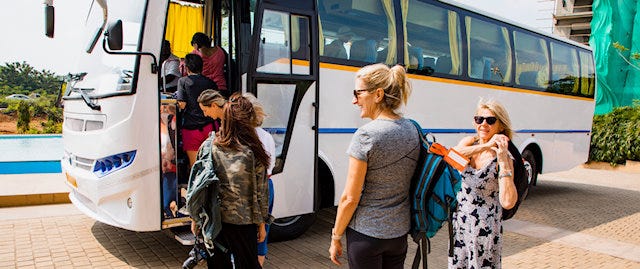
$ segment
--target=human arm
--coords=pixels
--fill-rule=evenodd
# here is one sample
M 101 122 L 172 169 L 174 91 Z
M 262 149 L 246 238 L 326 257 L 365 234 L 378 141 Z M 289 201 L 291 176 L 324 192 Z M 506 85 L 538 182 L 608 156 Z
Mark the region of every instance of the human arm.
M 344 233 L 356 209 L 361 197 L 362 188 L 364 184 L 364 180 L 367 169 L 367 162 L 351 156 L 350 155 L 346 185 L 339 202 L 334 227 L 332 231 L 332 237 L 331 246 L 329 250 L 332 262 L 338 265 L 342 264 L 337 258 L 342 255 L 342 245 L 340 239 Z
M 258 225 L 258 231 L 257 242 L 260 243 L 264 242 L 264 239 L 265 241 L 267 234 L 266 229 L 266 225 L 264 222 Z
M 497 156 L 499 173 L 498 177 L 499 189 L 499 199 L 501 206 L 505 209 L 512 209 L 518 199 L 517 194 L 517 190 L 513 181 L 514 179 L 514 166 L 512 157 L 508 150 L 508 138 L 504 136 L 493 135 L 496 137 L 496 146 L 490 148 L 495 151 Z
M 185 109 L 186 105 L 186 100 L 187 96 L 186 92 L 187 90 L 186 82 L 187 78 L 183 77 L 178 80 L 176 95 L 177 105 L 178 103 L 178 108 L 182 110 Z
M 495 143 L 494 138 L 485 143 L 474 145 L 475 141 L 476 141 L 476 137 L 472 136 L 467 136 L 462 139 L 454 148 L 456 151 L 464 156 L 469 158 L 474 155 L 481 152 L 491 148 Z

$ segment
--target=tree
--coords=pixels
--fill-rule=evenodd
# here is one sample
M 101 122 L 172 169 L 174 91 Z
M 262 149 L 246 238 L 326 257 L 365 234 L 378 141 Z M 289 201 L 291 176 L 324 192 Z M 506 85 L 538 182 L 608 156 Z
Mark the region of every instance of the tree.
M 0 67 L 0 95 L 7 95 L 17 93 L 29 94 L 38 91 L 45 92 L 51 94 L 57 94 L 63 77 L 55 75 L 52 71 L 44 70 L 39 71 L 34 68 L 25 62 L 14 62 L 12 63 L 5 63 L 5 65 Z

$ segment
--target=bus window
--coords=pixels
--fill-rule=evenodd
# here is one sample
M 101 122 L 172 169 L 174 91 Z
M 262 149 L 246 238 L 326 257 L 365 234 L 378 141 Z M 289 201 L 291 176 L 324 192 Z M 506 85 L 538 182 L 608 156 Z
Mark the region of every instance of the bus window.
M 551 83 L 550 90 L 553 92 L 557 92 L 567 94 L 577 95 L 579 85 L 578 81 L 579 73 L 579 68 L 577 52 L 574 48 L 560 43 L 552 42 L 550 47 L 551 51 L 552 71 Z
M 513 33 L 515 56 L 515 80 L 518 85 L 527 87 L 531 87 L 540 90 L 546 89 L 548 85 L 549 71 L 549 59 L 546 41 L 542 38 L 537 37 L 533 35 L 524 33 L 520 31 L 514 31 Z
M 506 28 L 493 23 L 467 16 L 465 19 L 468 45 L 468 76 L 473 78 L 503 83 L 507 83 L 511 82 L 511 68 L 512 64 L 511 49 L 508 30 Z
M 580 91 L 581 95 L 589 97 L 593 97 L 595 89 L 595 71 L 593 58 L 591 53 L 586 51 L 579 51 L 580 61 L 580 83 L 581 81 Z
M 293 15 L 291 16 L 292 46 L 292 57 L 293 61 L 292 74 L 308 75 L 311 73 L 310 68 L 310 60 L 311 54 L 309 42 L 310 41 L 309 24 L 309 19 L 306 17 Z
M 277 11 L 266 10 L 264 11 L 259 48 L 258 66 L 257 71 L 259 72 L 281 74 L 293 74 L 310 75 L 310 56 L 311 56 L 309 43 L 310 37 L 308 30 L 309 26 L 309 22 L 307 17 L 299 16 Z
M 329 57 L 342 62 L 349 60 L 359 62 L 368 63 L 383 62 L 389 64 L 396 64 L 396 48 L 395 13 L 393 7 L 393 1 L 387 0 L 361 0 L 357 1 L 345 0 L 318 0 L 320 32 L 319 39 L 319 55 Z
M 460 64 L 461 46 L 461 41 L 459 21 L 457 13 L 453 11 L 449 11 L 443 8 L 415 0 L 410 0 L 409 3 L 406 22 L 407 40 L 405 47 L 405 65 L 407 65 L 410 73 L 427 74 L 432 70 L 436 72 L 444 74 L 459 75 L 461 72 Z
M 283 74 L 291 74 L 291 68 L 290 64 L 291 60 L 290 49 L 290 42 L 288 34 L 290 29 L 289 24 L 289 16 L 287 13 L 269 10 L 265 10 L 263 16 L 263 22 L 259 47 L 259 54 L 257 71 L 259 72 Z

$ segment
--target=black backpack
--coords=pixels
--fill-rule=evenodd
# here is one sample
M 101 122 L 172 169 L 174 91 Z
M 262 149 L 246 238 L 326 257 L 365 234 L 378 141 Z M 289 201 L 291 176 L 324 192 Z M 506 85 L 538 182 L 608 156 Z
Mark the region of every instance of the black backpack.
M 522 157 L 519 151 L 515 145 L 509 140 L 508 149 L 514 159 L 513 166 L 514 169 L 513 174 L 513 178 L 514 182 L 517 192 L 518 197 L 516 203 L 513 208 L 509 209 L 503 209 L 502 214 L 502 220 L 507 220 L 513 217 L 522 201 L 525 199 L 528 193 L 529 184 L 528 179 L 528 174 L 524 166 L 524 162 Z

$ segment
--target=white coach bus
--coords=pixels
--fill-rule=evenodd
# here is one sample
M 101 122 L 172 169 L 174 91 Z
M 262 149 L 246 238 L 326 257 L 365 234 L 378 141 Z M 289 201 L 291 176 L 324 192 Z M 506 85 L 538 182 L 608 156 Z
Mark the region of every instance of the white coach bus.
M 345 183 L 348 159 L 345 153 L 352 134 L 364 123 L 352 102 L 355 71 L 364 65 L 381 62 L 389 65 L 402 64 L 407 67 L 414 91 L 403 114 L 416 120 L 446 146 L 452 146 L 463 136 L 473 133 L 472 117 L 479 97 L 493 98 L 504 104 L 510 113 L 516 134 L 514 140 L 532 172 L 531 183 L 535 185 L 538 173 L 566 170 L 587 161 L 594 107 L 595 69 L 590 48 L 449 1 L 415 0 L 206 0 L 196 2 L 136 0 L 86 0 L 86 45 L 78 59 L 78 74 L 72 75 L 63 90 L 64 114 L 63 137 L 65 155 L 61 163 L 71 189 L 70 200 L 83 212 L 101 222 L 135 231 L 153 231 L 185 225 L 189 220 L 180 209 L 184 203 L 180 197 L 188 174 L 184 155 L 180 153 L 180 115 L 173 116 L 177 125 L 167 118 L 175 109 L 175 101 L 165 95 L 159 70 L 163 66 L 158 61 L 162 42 L 169 37 L 168 29 L 186 21 L 202 22 L 201 29 L 228 52 L 225 69 L 229 90 L 255 93 L 270 115 L 263 126 L 274 135 L 277 145 L 277 162 L 273 177 L 275 193 L 273 240 L 298 237 L 312 224 L 319 209 L 336 205 Z M 170 156 L 173 169 L 162 165 L 169 142 L 177 152 Z M 195 16 L 171 11 L 176 5 L 196 8 Z M 47 34 L 53 35 L 52 16 L 47 18 Z M 52 14 L 50 2 L 45 9 Z M 336 47 L 345 51 L 336 54 Z

